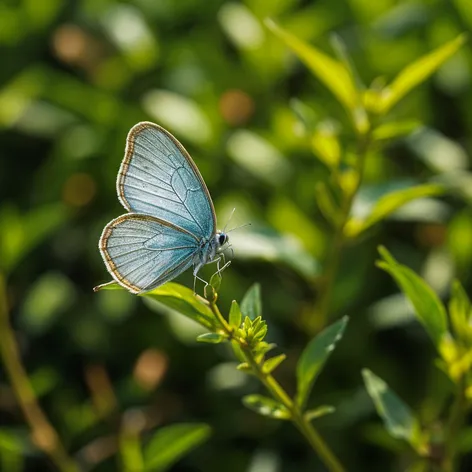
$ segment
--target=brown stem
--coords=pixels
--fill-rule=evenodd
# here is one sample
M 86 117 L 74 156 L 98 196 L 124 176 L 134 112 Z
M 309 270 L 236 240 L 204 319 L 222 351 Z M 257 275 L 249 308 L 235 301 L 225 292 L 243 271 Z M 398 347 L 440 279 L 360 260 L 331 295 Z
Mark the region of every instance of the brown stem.
M 0 274 L 0 353 L 14 391 L 25 418 L 31 429 L 33 441 L 44 453 L 48 455 L 61 472 L 78 472 L 79 468 L 73 460 L 67 453 L 56 432 L 41 409 L 37 401 L 36 396 L 21 362 L 18 348 L 12 328 L 9 321 L 5 285 L 2 274 Z

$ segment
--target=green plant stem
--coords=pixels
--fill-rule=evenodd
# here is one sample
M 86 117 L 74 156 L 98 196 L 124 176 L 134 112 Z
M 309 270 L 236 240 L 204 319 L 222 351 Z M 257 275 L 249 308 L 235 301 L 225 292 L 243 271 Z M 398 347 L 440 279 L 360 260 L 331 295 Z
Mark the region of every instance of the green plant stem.
M 253 372 L 274 398 L 278 400 L 291 414 L 291 419 L 294 424 L 306 439 L 330 472 L 344 472 L 345 469 L 313 426 L 305 417 L 300 410 L 298 406 L 290 397 L 283 388 L 271 374 L 263 371 L 261 364 L 256 361 L 252 351 L 245 341 L 233 336 L 233 330 L 221 313 L 219 309 L 215 303 L 210 302 L 209 306 L 225 332 L 231 339 L 239 344 L 247 362 L 251 367 Z
M 457 449 L 456 447 L 457 441 L 457 434 L 460 430 L 466 417 L 468 408 L 469 405 L 465 396 L 464 387 L 464 382 L 462 379 L 457 387 L 457 392 L 453 403 L 451 407 L 450 413 L 445 430 L 445 443 L 446 448 L 445 453 L 445 457 L 442 466 L 442 470 L 445 472 L 453 472 L 455 469 L 455 465 Z
M 372 130 L 369 130 L 366 134 L 359 135 L 358 142 L 357 163 L 356 167 L 357 173 L 357 178 L 355 187 L 349 194 L 344 195 L 340 210 L 341 214 L 339 219 L 339 223 L 335 227 L 330 246 L 330 250 L 324 264 L 325 272 L 322 278 L 322 282 L 318 288 L 319 292 L 319 297 L 315 306 L 314 314 L 307 321 L 307 330 L 310 335 L 316 334 L 324 328 L 328 322 L 330 306 L 335 284 L 336 278 L 340 264 L 343 250 L 346 242 L 345 233 L 345 227 L 349 219 L 353 203 L 362 183 L 365 166 L 365 160 L 370 147 Z
M 0 353 L 6 370 L 24 416 L 31 429 L 33 440 L 39 449 L 48 455 L 59 471 L 66 472 L 78 472 L 79 468 L 72 458 L 68 455 L 55 430 L 38 404 L 36 396 L 21 362 L 18 348 L 12 328 L 9 321 L 5 285 L 2 274 L 0 274 Z

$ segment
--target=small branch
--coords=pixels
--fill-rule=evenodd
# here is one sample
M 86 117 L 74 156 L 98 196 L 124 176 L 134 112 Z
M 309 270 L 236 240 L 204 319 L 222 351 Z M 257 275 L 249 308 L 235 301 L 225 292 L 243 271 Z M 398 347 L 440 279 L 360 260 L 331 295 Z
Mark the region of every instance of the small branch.
M 445 430 L 445 458 L 442 465 L 442 470 L 445 472 L 453 472 L 455 469 L 456 456 L 457 450 L 456 446 L 457 440 L 457 435 L 461 428 L 465 420 L 468 408 L 468 404 L 464 390 L 464 382 L 462 379 L 457 386 L 457 390 L 455 398 L 451 408 L 450 413 Z
M 41 409 L 37 401 L 36 396 L 21 362 L 18 348 L 12 328 L 9 322 L 5 285 L 2 274 L 0 274 L 0 353 L 6 370 L 10 379 L 11 384 L 25 418 L 31 429 L 33 441 L 43 452 L 49 456 L 59 470 L 63 472 L 79 472 L 78 466 L 67 453 L 56 432 Z
M 326 326 L 329 316 L 329 311 L 337 274 L 340 264 L 343 250 L 346 242 L 344 233 L 346 225 L 349 219 L 354 200 L 363 181 L 365 165 L 365 161 L 371 142 L 371 130 L 364 135 L 360 135 L 358 144 L 357 177 L 356 185 L 353 191 L 348 195 L 344 196 L 341 208 L 340 222 L 336 227 L 332 236 L 329 253 L 325 261 L 325 272 L 322 278 L 321 288 L 319 287 L 319 297 L 315 306 L 314 312 L 307 321 L 306 328 L 309 334 L 313 335 L 320 331 Z
M 337 458 L 315 429 L 311 423 L 307 420 L 299 409 L 297 404 L 292 400 L 283 388 L 272 375 L 263 372 L 262 367 L 255 359 L 252 351 L 247 344 L 240 339 L 232 336 L 233 331 L 214 302 L 208 305 L 216 317 L 220 322 L 223 329 L 230 338 L 239 344 L 248 364 L 250 365 L 254 373 L 274 398 L 284 405 L 291 414 L 291 419 L 294 424 L 306 439 L 330 472 L 344 472 L 345 470 Z

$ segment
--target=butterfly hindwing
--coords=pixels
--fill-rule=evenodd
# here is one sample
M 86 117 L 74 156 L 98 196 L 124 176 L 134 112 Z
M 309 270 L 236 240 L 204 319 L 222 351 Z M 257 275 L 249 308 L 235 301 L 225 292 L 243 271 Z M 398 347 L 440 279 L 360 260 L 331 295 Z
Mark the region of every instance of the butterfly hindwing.
M 209 239 L 215 232 L 216 220 L 213 205 L 207 188 L 197 168 L 183 146 L 168 132 L 159 126 L 149 122 L 143 122 L 133 126 L 128 135 L 125 156 L 120 169 L 117 182 L 117 189 L 120 200 L 128 211 L 150 215 L 169 222 L 190 232 L 199 238 Z
M 108 269 L 116 281 L 134 293 L 150 290 L 172 279 L 192 265 L 194 256 L 200 247 L 196 238 L 188 232 L 167 222 L 151 216 L 129 213 L 112 220 L 104 229 L 99 244 L 100 251 Z

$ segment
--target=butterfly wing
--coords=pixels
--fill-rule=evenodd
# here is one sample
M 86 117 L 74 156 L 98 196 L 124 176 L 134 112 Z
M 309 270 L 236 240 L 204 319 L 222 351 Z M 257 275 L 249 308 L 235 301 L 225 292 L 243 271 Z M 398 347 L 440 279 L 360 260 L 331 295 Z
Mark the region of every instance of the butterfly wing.
M 104 229 L 99 242 L 99 249 L 109 272 L 118 283 L 132 292 L 137 293 L 150 290 L 172 279 L 192 265 L 194 255 L 199 251 L 199 242 L 192 234 L 168 222 L 151 216 L 129 213 L 112 220 Z
M 207 188 L 196 166 L 185 149 L 168 131 L 153 123 L 141 122 L 134 126 L 128 134 L 125 155 L 117 180 L 117 190 L 120 201 L 128 211 L 152 215 L 182 228 L 201 238 L 209 239 L 216 232 L 216 221 L 214 208 Z

